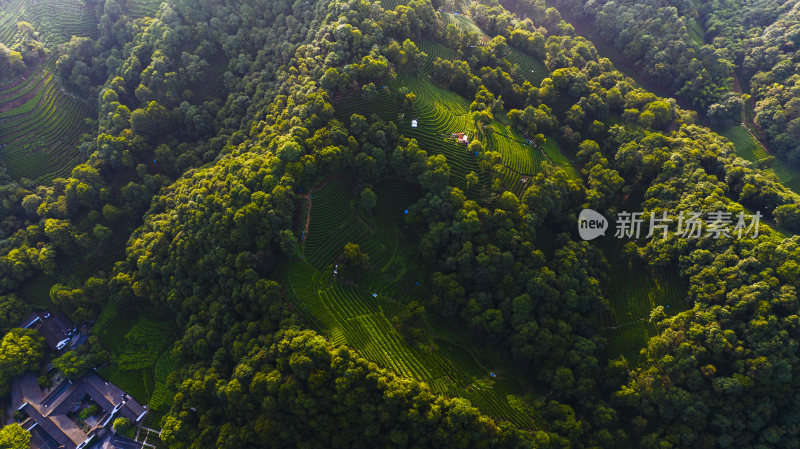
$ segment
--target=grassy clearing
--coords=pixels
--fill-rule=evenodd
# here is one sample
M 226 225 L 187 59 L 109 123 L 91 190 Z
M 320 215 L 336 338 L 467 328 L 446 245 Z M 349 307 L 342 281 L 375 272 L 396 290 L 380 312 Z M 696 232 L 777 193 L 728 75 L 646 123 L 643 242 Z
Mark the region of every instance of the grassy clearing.
M 735 124 L 719 133 L 728 139 L 734 144 L 737 154 L 744 159 L 753 162 L 758 162 L 771 156 L 753 137 L 744 127 L 739 124 Z M 800 193 L 800 167 L 791 166 L 787 162 L 774 158 L 769 161 L 761 161 L 766 171 L 775 175 L 781 183 L 795 192 Z
M 623 255 L 622 248 L 624 242 L 609 235 L 600 243 L 611 268 L 607 288 L 607 294 L 611 309 L 611 322 L 604 332 L 610 343 L 610 357 L 615 358 L 623 355 L 634 367 L 642 361 L 639 352 L 645 346 L 649 338 L 657 333 L 655 327 L 648 322 L 650 313 L 656 306 L 663 306 L 667 315 L 674 315 L 686 309 L 686 288 L 681 281 L 675 268 L 669 268 L 661 270 L 654 270 L 636 261 L 630 261 Z
M 169 357 L 169 349 L 177 334 L 177 326 L 166 317 L 154 313 L 143 313 L 137 317 L 132 317 L 118 310 L 111 301 L 103 310 L 90 331 L 99 338 L 101 343 L 112 355 L 112 362 L 98 370 L 103 377 L 118 385 L 143 404 L 150 404 L 153 409 L 162 410 L 171 403 L 171 396 L 166 388 L 166 378 L 175 367 Z
M 527 428 L 538 428 L 534 413 L 519 405 L 520 399 L 510 398 L 516 382 L 495 383 L 467 349 L 440 338 L 432 338 L 428 328 L 424 338 L 416 342 L 402 335 L 391 320 L 403 310 L 408 301 L 424 295 L 424 287 L 417 282 L 423 278 L 407 255 L 414 252 L 407 247 L 403 222 L 404 210 L 418 198 L 419 192 L 403 182 L 386 182 L 374 187 L 379 202 L 373 214 L 361 213 L 350 205 L 357 192 L 343 181 L 331 180 L 313 193 L 309 234 L 303 248 L 304 260 L 288 262 L 284 275 L 289 297 L 301 313 L 334 343 L 348 345 L 370 360 L 403 376 L 417 379 L 427 384 L 438 393 L 466 398 L 486 413 Z M 333 276 L 333 263 L 341 254 L 344 244 L 349 241 L 357 243 L 369 255 L 371 267 L 357 283 L 346 282 Z
M 543 62 L 532 56 L 513 47 L 509 47 L 508 53 L 506 59 L 513 64 L 513 68 L 510 74 L 516 82 L 521 83 L 528 80 L 533 86 L 539 86 L 542 80 L 549 75 L 549 71 Z

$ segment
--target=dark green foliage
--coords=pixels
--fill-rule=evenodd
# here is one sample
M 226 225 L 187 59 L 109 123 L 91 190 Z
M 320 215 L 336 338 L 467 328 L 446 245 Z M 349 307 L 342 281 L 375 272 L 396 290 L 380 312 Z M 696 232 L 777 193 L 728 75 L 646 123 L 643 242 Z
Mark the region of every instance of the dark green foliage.
M 114 432 L 122 435 L 127 436 L 132 426 L 130 419 L 122 417 L 119 417 L 114 420 L 112 427 Z
M 369 255 L 362 250 L 358 244 L 352 243 L 345 244 L 340 265 L 340 270 L 343 278 L 354 280 L 361 276 L 365 270 L 369 269 Z
M 63 51 L 56 63 L 56 72 L 62 84 L 69 89 L 84 96 L 96 96 L 96 86 L 104 81 L 106 77 L 105 62 L 100 56 L 101 50 L 97 42 L 85 37 L 72 36 L 71 40 L 64 45 Z
M 420 340 L 423 334 L 422 327 L 425 308 L 416 301 L 410 301 L 400 313 L 393 318 L 393 324 L 399 329 L 397 330 L 411 340 Z
M 0 42 L 0 67 L 2 67 L 3 71 L 9 71 L 13 73 L 18 73 L 23 72 L 26 68 L 22 55 L 19 51 L 15 51 L 10 49 Z
M 773 213 L 774 216 L 778 225 L 796 234 L 800 233 L 800 205 L 794 203 L 780 206 L 775 209 Z
M 5 333 L 13 327 L 18 326 L 31 310 L 31 307 L 20 299 L 17 295 L 14 294 L 10 295 L 0 296 L 0 333 Z
M 240 364 L 235 375 L 222 377 L 212 370 L 199 370 L 183 382 L 171 414 L 165 419 L 162 437 L 170 446 L 193 448 L 215 444 L 219 447 L 295 447 L 303 445 L 334 447 L 382 447 L 411 444 L 415 447 L 523 447 L 516 432 L 481 415 L 464 399 L 446 399 L 434 395 L 422 384 L 397 377 L 376 367 L 344 347 L 335 348 L 311 331 L 289 331 L 280 335 L 270 347 L 254 347 L 251 355 Z M 228 416 L 229 422 L 200 430 L 186 424 L 210 419 L 217 412 Z M 193 403 L 209 404 L 204 409 L 193 411 Z M 328 413 L 336 410 L 335 419 Z
M 69 350 L 62 355 L 51 360 L 53 367 L 59 369 L 65 377 L 72 380 L 76 380 L 83 377 L 95 368 L 101 366 L 109 361 L 109 354 L 103 347 L 99 345 L 99 340 L 93 336 L 89 338 L 88 343 L 78 347 L 77 350 Z
M 68 351 L 52 361 L 54 367 L 60 370 L 66 378 L 75 380 L 83 377 L 94 367 L 93 361 L 91 357 L 81 357 L 74 351 Z
M 701 110 L 716 102 L 729 89 L 733 72 L 733 61 L 729 55 L 705 43 L 702 36 L 696 33 L 695 10 L 689 1 L 675 5 L 657 2 L 625 1 L 592 3 L 578 0 L 561 0 L 553 3 L 564 14 L 572 20 L 589 24 L 594 35 L 614 46 L 626 60 L 634 62 L 636 70 L 652 85 L 666 88 Z M 560 24 L 561 15 L 553 8 L 546 9 L 543 1 L 509 0 L 506 4 L 512 9 L 532 18 L 555 34 L 565 26 Z
M 533 20 L 520 20 L 493 0 L 474 0 L 466 14 L 437 13 L 438 4 L 415 0 L 390 10 L 365 2 L 172 1 L 149 19 L 131 20 L 141 3 L 107 1 L 102 9 L 98 38 L 70 40 L 56 66 L 63 83 L 100 101 L 93 133 L 80 148 L 89 159 L 49 185 L 6 183 L 1 191 L 0 292 L 12 292 L 34 275 L 50 284 L 52 306 L 83 322 L 99 315 L 90 344 L 52 360 L 70 378 L 108 360 L 101 372 L 154 410 L 153 426 L 163 413 L 164 444 L 174 448 L 223 447 L 790 447 L 796 439 L 798 361 L 792 352 L 797 334 L 798 237 L 783 239 L 765 226 L 759 240 L 644 240 L 628 245 L 624 262 L 642 269 L 621 280 L 595 244 L 576 240 L 575 215 L 586 206 L 612 214 L 624 207 L 671 214 L 694 209 L 758 210 L 791 232 L 796 229 L 798 197 L 758 168 L 733 156 L 733 145 L 694 123 L 696 115 L 633 84 L 543 1 L 524 3 Z M 588 17 L 651 77 L 721 120 L 738 119 L 742 104 L 737 95 L 724 96 L 733 67 L 746 51 L 704 38 L 743 35 L 723 11 L 694 18 L 691 4 L 563 2 Z M 788 87 L 794 68 L 777 60 L 751 81 L 759 93 L 756 118 L 772 141 L 787 140 L 795 110 Z M 427 319 L 446 321 L 490 346 L 493 360 L 516 364 L 524 379 L 492 378 L 467 349 L 438 337 Z M 11 330 L 3 340 L 2 380 L 39 365 L 42 344 L 32 334 Z M 690 304 L 680 311 L 673 290 L 661 294 L 650 271 L 676 268 Z M 6 328 L 25 310 L 13 296 L 5 296 Z M 766 25 L 786 11 L 758 15 L 754 7 L 741 22 Z M 452 132 L 467 132 L 471 145 L 453 143 Z M 631 357 L 651 335 L 642 357 L 614 360 L 620 353 Z M 628 280 L 646 286 L 646 291 L 619 287 Z M 99 255 L 105 262 L 82 267 Z

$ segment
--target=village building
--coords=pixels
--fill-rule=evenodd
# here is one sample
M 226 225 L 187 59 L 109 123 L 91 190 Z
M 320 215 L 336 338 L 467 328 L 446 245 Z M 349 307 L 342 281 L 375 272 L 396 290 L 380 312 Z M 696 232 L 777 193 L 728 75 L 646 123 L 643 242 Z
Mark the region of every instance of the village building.
M 452 137 L 456 139 L 458 143 L 468 144 L 469 143 L 469 139 L 467 134 L 465 133 L 452 133 Z
M 30 314 L 20 325 L 21 328 L 38 330 L 40 334 L 44 337 L 47 344 L 50 349 L 57 352 L 69 346 L 70 347 L 76 345 L 80 338 L 78 330 L 70 319 L 64 314 L 60 312 L 52 315 L 48 312 L 38 311 Z
M 103 379 L 93 372 L 78 380 L 63 379 L 51 388 L 44 388 L 39 385 L 36 372 L 28 372 L 11 380 L 11 406 L 20 422 L 21 427 L 31 433 L 31 449 L 69 449 L 112 448 L 139 449 L 142 445 L 131 440 L 114 435 L 111 428 L 114 420 L 121 417 L 129 419 L 132 424 L 141 423 L 148 412 L 147 407 L 140 404 L 116 385 Z M 45 339 L 49 348 L 55 353 L 82 343 L 83 336 L 68 317 L 61 313 L 33 312 L 18 327 L 37 330 Z M 86 419 L 77 420 L 78 413 L 91 405 L 96 405 L 97 414 Z
M 114 384 L 103 380 L 94 372 L 77 381 L 65 380 L 44 394 L 33 372 L 13 378 L 11 395 L 12 407 L 26 416 L 20 425 L 32 435 L 32 448 L 53 448 L 52 443 L 58 443 L 55 447 L 67 449 L 88 449 L 105 438 L 110 431 L 114 419 L 121 417 L 127 418 L 133 423 L 141 422 L 148 410 Z M 88 429 L 82 428 L 68 415 L 75 415 L 91 402 L 97 404 L 102 411 Z

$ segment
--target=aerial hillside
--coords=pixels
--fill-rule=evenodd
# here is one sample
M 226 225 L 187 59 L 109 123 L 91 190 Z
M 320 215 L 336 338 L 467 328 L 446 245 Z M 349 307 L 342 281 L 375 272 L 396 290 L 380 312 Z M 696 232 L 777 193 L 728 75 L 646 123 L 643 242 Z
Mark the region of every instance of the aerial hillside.
M 798 20 L 798 7 L 795 2 L 763 1 L 664 2 L 616 1 L 587 2 L 574 0 L 560 0 L 552 3 L 552 14 L 563 13 L 580 34 L 592 37 L 603 53 L 628 70 L 640 83 L 665 95 L 675 95 L 687 107 L 696 110 L 704 123 L 733 142 L 739 155 L 776 176 L 779 181 L 797 192 L 800 187 L 800 159 L 798 149 L 800 117 L 794 93 L 797 76 L 795 31 Z M 523 14 L 545 11 L 528 1 L 507 1 L 504 5 Z M 779 215 L 779 223 L 795 233 L 798 227 L 787 207 Z
M 68 2 L 6 2 L 12 14 L 0 104 L 0 151 L 8 172 L 0 189 L 0 311 L 0 398 L 7 400 L 14 378 L 32 372 L 43 387 L 55 373 L 79 377 L 93 371 L 149 408 L 143 423 L 120 423 L 134 443 L 171 448 L 313 447 L 524 448 L 784 448 L 796 445 L 800 362 L 797 357 L 798 317 L 800 197 L 751 131 L 708 116 L 734 86 L 721 46 L 707 55 L 703 17 L 690 14 L 690 3 L 673 9 L 608 3 L 616 20 L 638 19 L 634 12 L 664 14 L 662 37 L 693 42 L 713 71 L 679 58 L 685 77 L 659 74 L 672 83 L 666 91 L 650 92 L 641 76 L 667 69 L 656 56 L 625 48 L 621 68 L 544 2 L 317 1 L 171 0 L 164 3 L 112 1 L 79 3 L 74 25 L 59 31 L 45 9 Z M 713 226 L 761 217 L 759 231 L 682 234 L 673 227 L 655 235 L 614 233 L 622 215 L 642 211 L 645 230 L 653 216 L 676 225 L 687 216 L 717 217 Z M 62 353 L 42 351 L 30 329 L 15 329 L 31 310 L 63 311 L 85 334 L 85 344 Z M 24 414 L 3 411 L 0 438 L 27 446 Z M 584 208 L 610 219 L 606 234 L 589 241 L 576 226 Z M 585 21 L 595 12 L 563 0 L 556 6 Z M 601 17 L 603 38 L 621 41 L 611 17 Z M 39 52 L 39 60 L 26 62 L 23 51 Z
M 2 2 L 0 12 L 0 101 L 0 158 L 5 174 L 16 180 L 25 178 L 39 182 L 48 182 L 54 178 L 68 175 L 73 167 L 87 158 L 90 153 L 83 144 L 90 139 L 97 113 L 93 94 L 69 81 L 84 80 L 87 88 L 90 77 L 97 77 L 87 66 L 74 67 L 59 59 L 61 54 L 82 50 L 81 39 L 94 40 L 100 36 L 98 21 L 104 7 L 102 3 L 71 0 L 37 1 L 26 0 L 9 0 Z M 155 13 L 154 6 L 143 2 L 129 2 L 120 8 L 130 8 L 130 15 Z

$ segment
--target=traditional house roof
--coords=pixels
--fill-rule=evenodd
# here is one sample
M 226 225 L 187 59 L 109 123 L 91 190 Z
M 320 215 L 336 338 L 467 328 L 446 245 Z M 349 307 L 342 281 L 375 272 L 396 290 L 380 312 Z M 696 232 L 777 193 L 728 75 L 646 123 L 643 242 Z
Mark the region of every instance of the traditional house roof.
M 78 381 L 65 381 L 54 388 L 46 395 L 42 395 L 34 374 L 30 373 L 12 379 L 12 406 L 27 413 L 35 423 L 64 449 L 75 449 L 92 436 L 106 432 L 105 427 L 113 421 L 113 417 L 117 415 L 127 418 L 134 422 L 140 421 L 146 414 L 148 410 L 116 385 L 101 378 L 93 372 Z M 86 396 L 94 400 L 105 413 L 100 422 L 87 433 L 75 424 L 67 415 L 70 411 L 74 411 L 83 403 Z
M 36 329 L 45 339 L 48 346 L 55 351 L 62 349 L 76 331 L 74 323 L 63 313 L 60 312 L 53 315 L 47 312 L 41 311 L 36 311 L 27 316 L 18 327 L 26 329 Z
M 13 408 L 25 412 L 30 418 L 25 421 L 28 429 L 36 428 L 37 435 L 47 434 L 49 443 L 34 439 L 32 445 L 42 444 L 48 449 L 55 443 L 59 449 L 86 449 L 99 444 L 105 434 L 109 433 L 108 427 L 115 416 L 125 417 L 134 422 L 140 422 L 149 410 L 143 406 L 113 383 L 104 380 L 93 372 L 79 380 L 61 382 L 44 395 L 34 373 L 27 373 L 12 379 L 11 392 L 11 401 Z M 51 350 L 58 351 L 80 337 L 74 324 L 64 313 L 51 314 L 41 311 L 31 313 L 18 327 L 37 330 L 44 338 Z M 67 414 L 77 411 L 89 396 L 104 412 L 98 423 L 86 433 Z M 131 442 L 134 446 L 139 443 Z
M 57 313 L 44 321 L 42 325 L 38 329 L 39 331 L 46 340 L 49 347 L 53 350 L 60 350 L 59 343 L 70 339 L 75 332 L 75 328 L 74 324 L 67 316 L 62 313 Z
M 19 409 L 26 413 L 32 418 L 36 425 L 40 427 L 57 442 L 60 447 L 68 448 L 69 447 L 77 447 L 80 441 L 76 443 L 72 441 L 68 435 L 63 431 L 49 418 L 45 417 L 34 407 L 30 404 L 23 404 L 23 408 Z
M 40 403 L 42 400 L 42 394 L 41 389 L 38 384 L 36 376 L 32 373 L 27 373 L 12 379 L 11 388 L 11 396 L 12 404 L 15 404 L 15 408 L 27 402 L 34 403 Z
M 36 329 L 46 318 L 49 318 L 50 314 L 45 312 L 35 311 L 30 314 L 22 321 L 18 327 L 25 329 L 32 328 Z
M 452 133 L 452 137 L 457 139 L 456 140 L 460 143 L 469 143 L 469 139 L 466 133 Z

